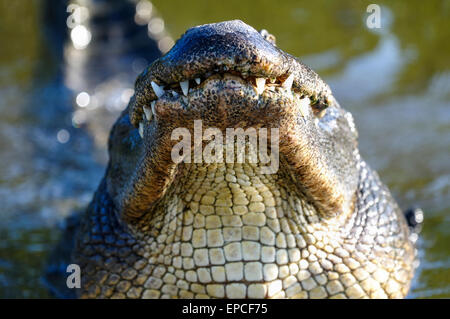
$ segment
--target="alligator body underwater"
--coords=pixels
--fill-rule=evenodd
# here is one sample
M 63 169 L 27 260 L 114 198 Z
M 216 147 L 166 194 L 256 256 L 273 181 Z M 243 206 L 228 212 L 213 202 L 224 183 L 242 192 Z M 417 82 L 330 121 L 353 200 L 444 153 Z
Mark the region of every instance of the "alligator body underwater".
M 151 64 L 136 80 L 134 96 L 112 129 L 108 143 L 110 159 L 105 175 L 87 210 L 72 229 L 75 235 L 70 260 L 81 268 L 81 289 L 76 289 L 79 298 L 403 298 L 407 294 L 414 271 L 415 249 L 407 221 L 387 189 L 380 181 L 377 175 L 360 157 L 357 146 L 357 133 L 352 116 L 339 105 L 328 86 L 318 75 L 295 58 L 276 47 L 274 37 L 265 31 L 258 32 L 241 21 L 231 21 L 190 28 L 168 53 Z M 270 161 L 278 160 L 275 171 L 265 172 L 267 158 L 255 151 L 251 132 L 258 132 L 258 142 L 265 128 L 268 133 L 266 143 L 271 151 Z M 190 140 L 182 142 L 176 132 L 194 136 L 200 131 L 200 147 L 205 155 L 208 146 L 213 149 L 212 158 L 198 158 L 188 152 L 197 146 Z M 247 132 L 243 143 L 228 138 L 230 129 Z M 174 148 L 184 161 L 174 160 Z

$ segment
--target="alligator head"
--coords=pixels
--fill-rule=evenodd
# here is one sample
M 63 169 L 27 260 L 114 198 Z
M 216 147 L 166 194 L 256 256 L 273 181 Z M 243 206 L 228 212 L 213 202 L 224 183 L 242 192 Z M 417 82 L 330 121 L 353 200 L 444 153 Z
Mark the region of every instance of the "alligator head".
M 265 31 L 259 33 L 239 20 L 196 27 L 188 30 L 168 53 L 150 65 L 137 79 L 134 96 L 112 130 L 109 142 L 110 161 L 106 174 L 78 230 L 74 259 L 84 272 L 81 297 L 149 298 L 168 297 L 220 297 L 365 298 L 405 297 L 413 272 L 414 251 L 405 219 L 387 190 L 358 154 L 357 135 L 351 115 L 339 106 L 327 85 L 311 70 L 296 59 L 275 46 L 273 37 Z M 244 139 L 235 141 L 236 131 L 244 132 Z M 270 149 L 270 156 L 259 148 L 263 144 Z M 194 151 L 200 147 L 200 156 Z
M 242 22 L 237 20 L 195 27 L 188 30 L 168 53 L 150 65 L 136 80 L 135 93 L 122 120 L 117 123 L 110 139 L 111 164 L 107 178 L 108 189 L 120 211 L 121 219 L 139 219 L 150 213 L 171 186 L 179 180 L 183 165 L 171 160 L 171 152 L 177 141 L 172 139 L 172 133 L 176 128 L 185 127 L 193 134 L 194 120 L 202 120 L 203 128 L 212 127 L 217 128 L 225 134 L 226 128 L 279 128 L 279 151 L 281 168 L 292 176 L 296 188 L 292 190 L 314 206 L 320 216 L 346 215 L 353 210 L 358 177 L 357 164 L 358 159 L 357 136 L 351 114 L 342 109 L 333 97 L 330 89 L 316 73 L 303 64 L 298 59 L 276 47 L 274 38 L 265 31 L 259 32 Z

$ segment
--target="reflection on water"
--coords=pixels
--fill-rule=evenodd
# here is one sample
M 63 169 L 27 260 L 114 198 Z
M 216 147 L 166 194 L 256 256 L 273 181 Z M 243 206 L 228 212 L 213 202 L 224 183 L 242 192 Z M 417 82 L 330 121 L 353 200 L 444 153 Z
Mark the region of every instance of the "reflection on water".
M 421 264 L 410 297 L 450 297 L 449 213 L 450 209 L 450 64 L 448 59 L 450 51 L 450 1 L 418 2 L 393 2 L 381 1 L 382 29 L 373 31 L 365 28 L 366 8 L 370 2 L 346 0 L 332 3 L 321 1 L 284 1 L 274 6 L 273 1 L 249 2 L 230 0 L 223 2 L 148 1 L 135 1 L 131 7 L 118 0 L 108 2 L 112 8 L 125 14 L 101 16 L 90 1 L 71 1 L 71 8 L 62 2 L 42 1 L 26 1 L 0 2 L 0 110 L 2 114 L 0 121 L 0 202 L 3 206 L 0 216 L 0 297 L 47 297 L 48 293 L 39 278 L 46 254 L 59 235 L 58 225 L 73 211 L 80 210 L 88 203 L 103 173 L 107 134 L 112 123 L 133 93 L 133 83 L 137 74 L 162 51 L 166 51 L 174 44 L 166 29 L 177 38 L 190 26 L 223 20 L 239 18 L 259 29 L 264 28 L 276 35 L 279 46 L 292 54 L 299 56 L 329 83 L 341 105 L 353 113 L 360 135 L 360 148 L 364 157 L 378 172 L 391 189 L 403 209 L 417 203 L 425 212 L 425 224 L 420 243 Z M 19 14 L 28 17 L 17 24 Z M 105 1 L 95 1 L 97 7 Z M 95 20 L 92 12 L 99 14 Z

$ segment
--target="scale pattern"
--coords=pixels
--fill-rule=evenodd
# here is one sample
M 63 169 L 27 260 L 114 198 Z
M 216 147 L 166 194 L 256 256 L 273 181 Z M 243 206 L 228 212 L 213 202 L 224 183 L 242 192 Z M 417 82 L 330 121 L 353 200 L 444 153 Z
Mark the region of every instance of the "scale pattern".
M 414 248 L 408 239 L 408 228 L 402 215 L 385 186 L 379 180 L 377 175 L 362 161 L 358 164 L 359 182 L 356 206 L 353 214 L 331 218 L 322 218 L 313 206 L 296 191 L 290 174 L 282 169 L 271 175 L 260 175 L 255 164 L 185 164 L 183 172 L 154 211 L 135 225 L 121 223 L 117 217 L 113 203 L 106 190 L 105 182 L 102 183 L 84 217 L 78 233 L 74 259 L 82 268 L 82 286 L 80 297 L 89 298 L 401 298 L 407 294 L 413 272 Z

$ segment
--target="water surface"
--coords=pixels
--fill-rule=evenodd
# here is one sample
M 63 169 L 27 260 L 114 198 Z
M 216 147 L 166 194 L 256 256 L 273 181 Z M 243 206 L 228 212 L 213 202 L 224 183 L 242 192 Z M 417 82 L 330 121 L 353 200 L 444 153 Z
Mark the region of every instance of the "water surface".
M 418 204 L 425 212 L 425 225 L 419 242 L 421 263 L 410 294 L 412 298 L 450 298 L 450 53 L 450 1 L 377 1 L 381 6 L 382 28 L 370 31 L 365 25 L 367 1 L 284 1 L 277 3 L 270 1 L 199 1 L 195 2 L 154 0 L 154 4 L 163 20 L 163 27 L 176 39 L 188 28 L 195 25 L 232 19 L 241 19 L 258 29 L 264 28 L 276 35 L 278 46 L 301 59 L 319 73 L 330 85 L 341 105 L 353 113 L 359 133 L 360 149 L 363 156 L 390 188 L 403 209 Z M 40 279 L 46 256 L 59 236 L 58 226 L 69 214 L 86 206 L 102 176 L 106 159 L 106 138 L 111 124 L 126 103 L 134 79 L 145 60 L 111 60 L 111 66 L 117 66 L 116 76 L 108 77 L 105 85 L 94 88 L 83 88 L 83 73 L 77 72 L 79 58 L 88 57 L 89 48 L 75 51 L 64 64 L 64 54 L 55 44 L 58 38 L 43 22 L 44 1 L 2 1 L 0 5 L 0 140 L 0 242 L 0 297 L 50 297 Z M 76 97 L 84 89 L 103 102 L 82 107 L 76 103 Z

